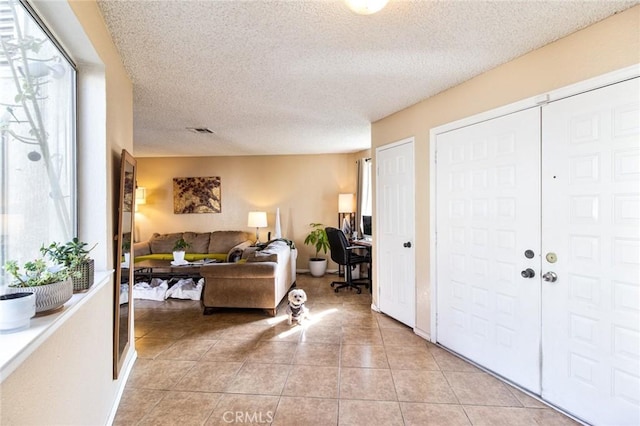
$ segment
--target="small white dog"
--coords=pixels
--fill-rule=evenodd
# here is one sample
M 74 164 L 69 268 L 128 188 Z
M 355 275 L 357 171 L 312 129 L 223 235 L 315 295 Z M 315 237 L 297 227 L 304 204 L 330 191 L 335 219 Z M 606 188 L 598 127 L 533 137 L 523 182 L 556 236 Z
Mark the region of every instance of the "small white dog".
M 286 312 L 288 316 L 288 324 L 291 325 L 294 319 L 298 324 L 302 324 L 302 323 L 305 318 L 308 319 L 309 311 L 305 304 L 307 300 L 307 296 L 304 290 L 300 289 L 294 289 L 289 292 L 288 297 L 288 303 Z

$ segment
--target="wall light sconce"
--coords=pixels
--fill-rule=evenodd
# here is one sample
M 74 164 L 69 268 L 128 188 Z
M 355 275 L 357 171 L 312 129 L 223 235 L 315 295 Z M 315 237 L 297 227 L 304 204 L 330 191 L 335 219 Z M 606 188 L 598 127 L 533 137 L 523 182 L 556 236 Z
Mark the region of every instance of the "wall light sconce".
M 354 12 L 358 14 L 364 15 L 368 15 L 373 14 L 381 10 L 385 7 L 389 0 L 345 0 L 345 2 L 350 9 Z
M 266 227 L 268 226 L 267 220 L 267 216 L 266 212 L 254 211 L 249 212 L 248 219 L 248 227 L 256 227 L 256 244 L 259 244 L 259 228 Z
M 138 211 L 138 206 L 141 205 L 146 204 L 146 188 L 142 187 L 138 187 L 136 188 L 135 197 L 135 211 Z
M 136 204 L 146 204 L 146 188 L 144 187 L 137 187 L 136 190 Z

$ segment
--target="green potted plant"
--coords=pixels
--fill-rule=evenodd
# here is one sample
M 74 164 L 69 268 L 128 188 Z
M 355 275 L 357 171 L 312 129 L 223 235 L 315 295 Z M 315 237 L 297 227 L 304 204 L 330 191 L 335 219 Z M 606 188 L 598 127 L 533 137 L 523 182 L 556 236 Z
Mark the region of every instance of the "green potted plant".
M 56 242 L 51 243 L 48 247 L 42 246 L 39 251 L 56 263 L 64 266 L 69 270 L 73 272 L 78 272 L 72 278 L 74 291 L 82 291 L 90 288 L 94 280 L 94 260 L 89 257 L 89 253 L 94 249 L 97 244 L 94 244 L 91 248 L 87 249 L 88 243 L 80 241 L 77 237 L 63 244 Z
M 56 265 L 50 268 L 42 257 L 34 260 L 26 262 L 20 267 L 16 261 L 9 261 L 5 263 L 4 268 L 7 273 L 13 277 L 13 281 L 6 288 L 6 293 L 19 293 L 27 291 L 34 293 L 36 296 L 36 313 L 47 311 L 58 308 L 68 301 L 73 296 L 73 285 L 72 278 L 79 273 L 70 270 L 61 265 Z
M 124 264 L 127 266 L 123 266 L 127 268 L 128 268 L 130 263 L 130 255 L 131 243 L 129 239 L 125 239 L 122 243 L 122 251 L 124 259 Z
M 191 246 L 188 242 L 187 242 L 182 237 L 174 243 L 173 249 L 173 253 L 174 263 L 178 264 L 185 263 L 185 250 Z
M 330 246 L 324 225 L 320 223 L 311 223 L 310 225 L 312 229 L 306 237 L 303 244 L 314 246 L 315 250 L 315 256 L 309 259 L 309 269 L 312 276 L 317 277 L 321 277 L 326 273 L 327 263 L 327 259 L 319 257 L 319 253 L 321 250 L 326 254 Z

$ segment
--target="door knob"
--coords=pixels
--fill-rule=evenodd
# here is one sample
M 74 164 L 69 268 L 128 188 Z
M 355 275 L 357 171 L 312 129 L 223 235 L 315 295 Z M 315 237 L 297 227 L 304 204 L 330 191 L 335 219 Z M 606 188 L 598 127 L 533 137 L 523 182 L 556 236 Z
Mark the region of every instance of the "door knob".
M 412 245 L 411 242 L 405 242 L 403 245 L 403 247 L 407 248 L 411 248 Z
M 524 278 L 531 278 L 535 277 L 535 272 L 533 269 L 529 268 L 528 268 L 525 270 L 521 271 L 521 276 Z
M 557 281 L 558 276 L 557 275 L 555 272 L 550 271 L 542 275 L 543 280 L 549 282 L 553 282 Z

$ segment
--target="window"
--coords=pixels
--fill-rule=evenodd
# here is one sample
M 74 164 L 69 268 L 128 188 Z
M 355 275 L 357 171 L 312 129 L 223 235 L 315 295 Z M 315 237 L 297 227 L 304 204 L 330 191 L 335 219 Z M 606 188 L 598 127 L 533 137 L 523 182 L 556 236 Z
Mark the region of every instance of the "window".
M 370 236 L 370 225 L 368 228 L 369 233 L 365 233 L 365 224 L 362 219 L 366 216 L 370 222 L 371 218 L 372 212 L 372 164 L 370 158 L 362 158 L 357 161 L 358 169 L 358 191 L 357 195 L 358 211 L 359 235 L 366 235 Z
M 372 215 L 372 179 L 371 172 L 372 174 L 371 160 L 372 159 L 368 158 L 363 161 L 362 176 L 362 194 L 361 215 Z
M 75 67 L 32 11 L 18 0 L 0 1 L 0 265 L 10 259 L 22 262 L 38 256 L 40 247 L 53 241 L 67 241 L 77 234 L 77 218 L 75 147 L 75 97 L 76 75 Z

